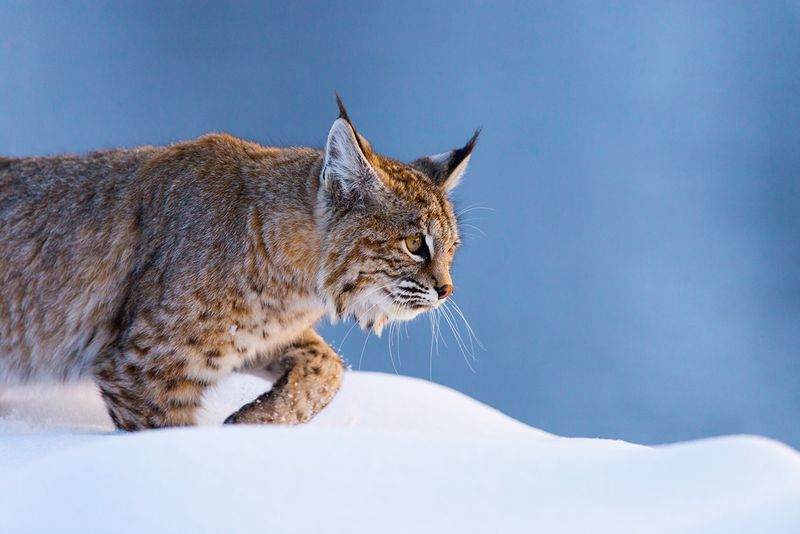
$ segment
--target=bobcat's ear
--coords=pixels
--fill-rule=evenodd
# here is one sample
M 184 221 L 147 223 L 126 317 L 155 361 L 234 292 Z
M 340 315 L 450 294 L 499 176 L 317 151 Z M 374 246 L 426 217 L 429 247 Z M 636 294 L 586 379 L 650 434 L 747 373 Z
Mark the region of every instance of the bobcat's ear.
M 446 192 L 449 192 L 457 186 L 466 170 L 468 164 L 473 150 L 478 138 L 481 130 L 479 128 L 467 143 L 461 148 L 447 152 L 431 156 L 424 157 L 414 161 L 410 164 L 425 174 L 436 184 Z
M 322 185 L 332 194 L 346 198 L 363 198 L 380 188 L 380 179 L 371 161 L 373 157 L 372 151 L 368 142 L 356 132 L 341 101 L 337 94 L 337 102 L 339 106 L 340 114 L 330 129 L 326 143 L 324 161 L 321 176 Z

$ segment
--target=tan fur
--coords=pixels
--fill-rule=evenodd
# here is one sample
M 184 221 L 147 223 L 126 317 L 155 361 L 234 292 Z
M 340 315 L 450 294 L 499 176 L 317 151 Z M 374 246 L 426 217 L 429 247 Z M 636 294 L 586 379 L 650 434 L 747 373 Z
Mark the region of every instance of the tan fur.
M 366 142 L 354 152 L 363 155 L 370 181 L 355 186 L 339 171 L 335 142 L 350 142 L 340 122 L 337 137 L 330 137 L 326 150 L 264 147 L 225 135 L 210 135 L 174 145 L 40 158 L 0 159 L 0 382 L 60 381 L 88 377 L 95 379 L 116 425 L 124 430 L 193 424 L 205 390 L 229 372 L 254 368 L 277 370 L 281 375 L 272 390 L 231 416 L 228 423 L 297 423 L 307 421 L 330 401 L 340 385 L 344 368 L 339 357 L 313 330 L 313 325 L 327 310 L 333 319 L 355 316 L 364 326 L 379 329 L 388 321 L 405 319 L 438 305 L 433 288 L 450 280 L 448 272 L 458 234 L 456 222 L 446 191 L 447 170 L 467 161 L 456 154 L 433 172 L 427 158 L 408 166 L 373 153 Z M 437 253 L 423 263 L 402 250 L 403 239 L 417 231 L 429 235 Z

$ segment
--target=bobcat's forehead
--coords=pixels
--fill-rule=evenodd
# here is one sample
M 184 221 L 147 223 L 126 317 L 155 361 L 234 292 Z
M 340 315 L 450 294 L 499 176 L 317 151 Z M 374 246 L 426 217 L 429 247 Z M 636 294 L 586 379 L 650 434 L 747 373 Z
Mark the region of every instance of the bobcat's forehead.
M 419 171 L 403 163 L 384 157 L 380 157 L 380 169 L 383 175 L 384 181 L 392 193 L 395 213 L 395 217 L 401 220 L 405 219 L 406 223 L 412 226 L 419 226 L 419 230 L 446 243 L 451 244 L 458 239 L 457 222 L 452 204 L 444 192 L 427 177 Z

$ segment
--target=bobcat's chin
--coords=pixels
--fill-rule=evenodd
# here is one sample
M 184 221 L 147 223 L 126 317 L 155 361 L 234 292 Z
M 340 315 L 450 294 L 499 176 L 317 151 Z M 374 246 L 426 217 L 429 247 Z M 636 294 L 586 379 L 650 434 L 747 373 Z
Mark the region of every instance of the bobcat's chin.
M 421 313 L 432 310 L 435 306 L 426 304 L 415 305 L 401 304 L 394 302 L 382 301 L 368 303 L 355 310 L 352 313 L 362 330 L 372 330 L 379 338 L 385 326 L 392 322 L 397 322 L 408 321 L 416 317 Z

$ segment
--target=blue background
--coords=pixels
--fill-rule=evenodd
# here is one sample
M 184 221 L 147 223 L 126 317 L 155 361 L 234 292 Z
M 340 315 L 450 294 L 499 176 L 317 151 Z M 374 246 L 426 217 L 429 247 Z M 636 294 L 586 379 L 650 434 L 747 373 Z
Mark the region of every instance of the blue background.
M 469 212 L 470 227 L 455 267 L 456 298 L 485 346 L 471 372 L 451 336 L 432 357 L 432 379 L 460 390 L 530 424 L 564 435 L 614 437 L 653 444 L 739 431 L 766 434 L 800 447 L 800 5 L 796 2 L 476 3 L 454 2 L 251 3 L 54 3 L 4 2 L 0 7 L 0 153 L 10 155 L 76 152 L 103 147 L 167 143 L 221 130 L 266 144 L 321 146 L 336 114 L 333 92 L 340 91 L 358 128 L 379 151 L 403 160 L 461 145 L 478 125 L 485 128 L 469 171 L 456 195 L 459 205 L 492 208 Z M 429 378 L 431 329 L 424 318 L 409 325 L 401 340 L 399 373 Z M 387 337 L 367 341 L 362 368 L 392 372 Z M 366 335 L 354 329 L 343 344 L 343 353 L 356 368 Z M 338 347 L 347 327 L 322 327 L 325 337 Z

